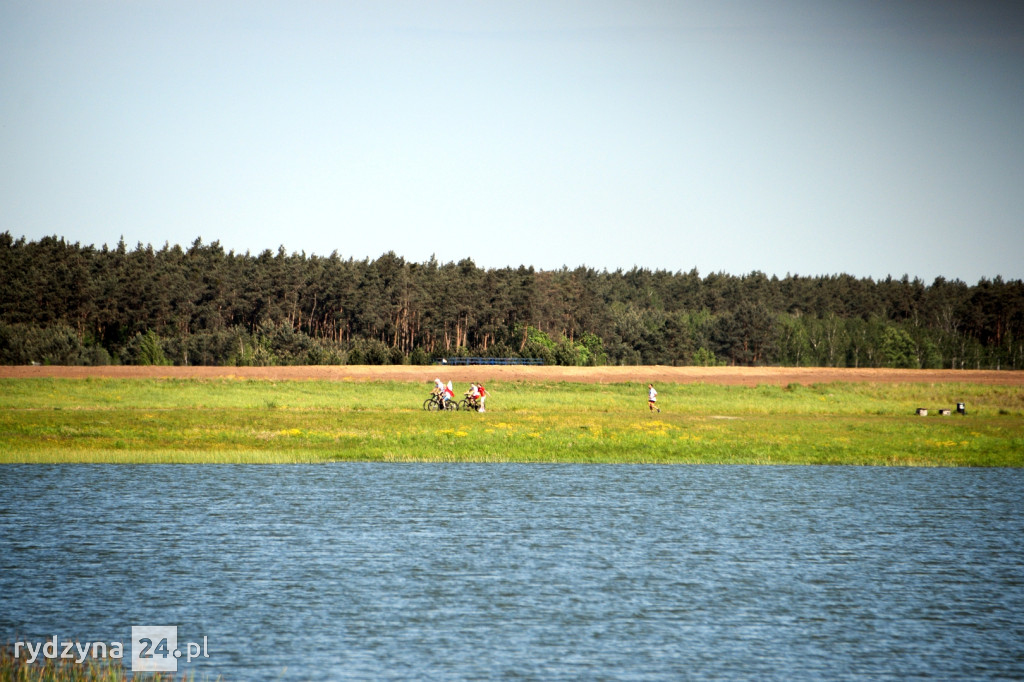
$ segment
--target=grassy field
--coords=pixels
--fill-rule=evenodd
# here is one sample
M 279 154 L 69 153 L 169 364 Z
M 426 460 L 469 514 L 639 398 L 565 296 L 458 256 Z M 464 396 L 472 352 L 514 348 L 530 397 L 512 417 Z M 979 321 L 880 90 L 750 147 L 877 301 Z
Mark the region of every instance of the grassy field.
M 428 384 L 392 381 L 286 381 L 223 379 L 85 379 L 0 379 L 0 462 L 239 463 L 318 462 L 345 460 L 819 464 L 947 466 L 1024 466 L 1024 396 L 1018 387 L 965 384 L 885 384 L 853 383 L 753 387 L 685 384 L 659 385 L 660 415 L 646 410 L 646 384 L 503 382 L 489 384 L 488 412 L 428 413 L 420 407 L 429 390 Z M 967 403 L 967 416 L 955 415 L 957 401 Z M 954 409 L 953 416 L 935 416 L 939 408 Z M 917 407 L 929 408 L 928 418 L 914 415 Z

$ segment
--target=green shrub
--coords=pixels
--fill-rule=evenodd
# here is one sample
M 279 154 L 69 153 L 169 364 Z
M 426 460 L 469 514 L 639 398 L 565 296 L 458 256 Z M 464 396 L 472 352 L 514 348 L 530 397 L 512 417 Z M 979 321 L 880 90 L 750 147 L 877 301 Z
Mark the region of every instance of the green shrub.
M 138 333 L 130 340 L 125 350 L 126 358 L 129 364 L 148 366 L 153 365 L 171 365 L 164 352 L 162 341 L 156 333 L 151 330 L 144 334 Z
M 714 352 L 711 351 L 701 346 L 693 355 L 692 363 L 696 366 L 721 366 L 725 364 L 724 361 L 719 361 Z

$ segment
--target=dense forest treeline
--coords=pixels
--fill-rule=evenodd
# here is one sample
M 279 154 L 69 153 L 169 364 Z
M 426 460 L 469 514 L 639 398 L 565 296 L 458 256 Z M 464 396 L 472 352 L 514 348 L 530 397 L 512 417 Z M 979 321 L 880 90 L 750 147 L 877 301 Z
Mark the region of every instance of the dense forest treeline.
M 30 241 L 0 235 L 0 361 L 5 364 L 355 364 L 422 363 L 453 355 L 542 358 L 548 364 L 714 364 L 1024 369 L 1024 282 L 983 279 L 974 285 L 940 278 L 928 285 L 918 279 L 859 279 L 848 275 L 770 277 L 758 272 L 740 276 L 641 269 L 600 271 L 584 267 L 547 271 L 527 267 L 483 269 L 469 261 L 410 263 L 391 251 L 374 260 L 265 251 L 257 255 L 228 253 L 217 243 L 128 249 L 122 240 L 115 248 L 82 246 L 54 237 Z

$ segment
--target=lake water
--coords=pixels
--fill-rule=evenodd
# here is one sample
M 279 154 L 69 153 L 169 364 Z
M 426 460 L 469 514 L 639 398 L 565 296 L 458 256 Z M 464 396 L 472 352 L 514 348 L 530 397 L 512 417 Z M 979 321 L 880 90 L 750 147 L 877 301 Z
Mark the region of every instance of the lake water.
M 325 465 L 247 466 L 7 465 L 0 469 L 0 641 L 43 641 L 51 638 L 130 643 L 132 625 L 176 625 L 179 645 L 206 637 L 209 657 L 179 667 L 203 679 L 372 679 L 559 678 L 652 679 L 1024 678 L 1024 470 L 813 467 L 338 463 Z

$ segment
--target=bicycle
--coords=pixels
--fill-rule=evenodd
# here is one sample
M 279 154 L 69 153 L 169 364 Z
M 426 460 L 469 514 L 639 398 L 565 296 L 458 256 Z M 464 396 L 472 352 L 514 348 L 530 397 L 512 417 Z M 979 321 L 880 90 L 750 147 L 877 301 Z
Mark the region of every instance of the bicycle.
M 468 410 L 479 411 L 480 405 L 479 400 L 471 397 L 466 397 L 458 402 L 458 409 L 463 410 Z
M 439 395 L 432 395 L 423 402 L 423 409 L 429 411 L 441 411 L 439 410 L 456 411 L 459 409 L 459 405 L 453 400 L 443 401 Z

